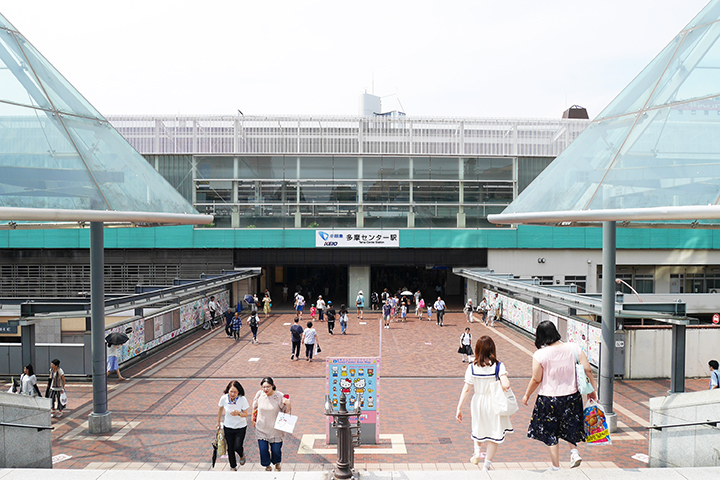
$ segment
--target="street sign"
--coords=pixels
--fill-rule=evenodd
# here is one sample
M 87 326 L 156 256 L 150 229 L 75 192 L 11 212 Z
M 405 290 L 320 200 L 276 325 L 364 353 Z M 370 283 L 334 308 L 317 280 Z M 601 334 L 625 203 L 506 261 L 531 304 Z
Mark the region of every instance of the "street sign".
M 0 323 L 0 334 L 16 334 L 17 332 L 17 328 L 19 328 L 15 325 L 11 326 L 7 323 Z
M 712 318 L 713 323 L 716 324 L 720 323 L 720 314 L 716 313 L 715 313 Z

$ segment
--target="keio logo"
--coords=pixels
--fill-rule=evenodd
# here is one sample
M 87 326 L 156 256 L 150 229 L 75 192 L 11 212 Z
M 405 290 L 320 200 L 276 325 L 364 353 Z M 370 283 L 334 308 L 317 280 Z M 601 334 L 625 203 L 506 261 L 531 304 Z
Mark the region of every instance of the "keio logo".
M 321 237 L 324 242 L 324 246 L 330 246 L 330 247 L 339 245 L 337 241 L 328 241 L 331 237 L 331 235 L 325 232 L 319 231 L 318 230 L 318 235 Z

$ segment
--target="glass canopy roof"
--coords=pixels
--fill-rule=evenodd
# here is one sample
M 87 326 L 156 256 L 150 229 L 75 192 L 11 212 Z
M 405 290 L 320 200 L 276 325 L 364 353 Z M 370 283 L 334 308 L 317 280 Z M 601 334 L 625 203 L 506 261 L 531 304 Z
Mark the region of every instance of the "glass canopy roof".
M 128 143 L 108 122 L 4 17 L 0 14 L 0 220 L 69 220 L 141 222 L 154 223 L 208 223 L 212 217 L 201 215 L 158 173 Z
M 489 216 L 494 223 L 522 223 L 571 225 L 608 220 L 619 220 L 627 226 L 650 226 L 655 225 L 720 227 L 720 0 L 712 0 L 605 109 L 572 144 L 539 175 L 502 214 Z

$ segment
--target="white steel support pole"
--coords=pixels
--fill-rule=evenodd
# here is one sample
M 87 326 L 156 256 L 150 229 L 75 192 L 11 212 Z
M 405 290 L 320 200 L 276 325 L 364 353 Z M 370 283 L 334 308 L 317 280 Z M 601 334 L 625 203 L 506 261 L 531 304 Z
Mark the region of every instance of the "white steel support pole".
M 602 339 L 600 353 L 600 363 L 598 387 L 598 396 L 599 402 L 604 408 L 610 431 L 615 433 L 617 426 L 617 417 L 613 410 L 614 353 L 615 339 L 615 284 L 616 262 L 616 222 L 606 220 L 603 224 L 602 265 L 602 323 L 601 327 Z

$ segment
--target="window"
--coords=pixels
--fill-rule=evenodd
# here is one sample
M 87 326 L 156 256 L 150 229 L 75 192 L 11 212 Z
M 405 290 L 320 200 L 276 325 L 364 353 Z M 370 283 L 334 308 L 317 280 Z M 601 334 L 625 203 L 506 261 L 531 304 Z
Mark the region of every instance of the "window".
M 577 293 L 586 293 L 586 276 L 565 276 L 565 285 L 569 285 L 574 284 L 577 286 Z

